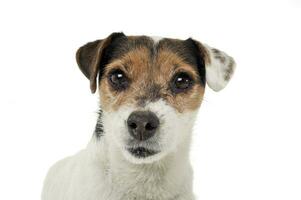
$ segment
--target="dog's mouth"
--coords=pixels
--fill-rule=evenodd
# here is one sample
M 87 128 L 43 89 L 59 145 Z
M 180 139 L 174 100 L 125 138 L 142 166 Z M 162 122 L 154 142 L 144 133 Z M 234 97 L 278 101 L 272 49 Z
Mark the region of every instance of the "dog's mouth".
M 158 153 L 158 151 L 151 150 L 143 147 L 138 147 L 136 148 L 128 148 L 128 151 L 134 156 L 138 158 L 144 158 L 154 155 Z

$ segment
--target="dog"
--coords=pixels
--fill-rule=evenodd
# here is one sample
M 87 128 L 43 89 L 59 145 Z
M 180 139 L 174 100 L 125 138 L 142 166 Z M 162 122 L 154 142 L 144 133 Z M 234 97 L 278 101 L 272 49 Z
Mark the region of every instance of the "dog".
M 189 149 L 191 141 L 192 130 L 198 110 L 202 102 L 206 84 L 215 91 L 219 91 L 225 87 L 233 75 L 235 64 L 234 59 L 222 51 L 211 47 L 191 38 L 184 40 L 166 38 L 142 36 L 127 36 L 123 33 L 119 32 L 110 35 L 104 39 L 91 42 L 79 48 L 76 54 L 76 59 L 80 69 L 90 82 L 90 88 L 93 94 L 98 90 L 100 99 L 100 111 L 95 130 L 91 140 L 85 149 L 73 156 L 64 159 L 56 163 L 49 171 L 45 180 L 42 195 L 42 200 L 191 200 L 195 199 L 192 189 L 192 169 L 189 159 Z

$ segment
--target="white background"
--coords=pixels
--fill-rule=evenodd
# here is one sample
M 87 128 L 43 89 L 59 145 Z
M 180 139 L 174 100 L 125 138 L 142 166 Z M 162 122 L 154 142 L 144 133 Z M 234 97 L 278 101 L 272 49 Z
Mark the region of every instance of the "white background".
M 75 61 L 75 53 L 78 47 L 89 41 L 105 37 L 115 31 L 122 31 L 129 35 L 144 34 L 186 39 L 192 37 L 224 51 L 236 58 L 237 70 L 233 79 L 225 90 L 215 93 L 208 88 L 195 128 L 191 156 L 195 174 L 194 185 L 195 192 L 199 200 L 301 200 L 301 130 L 300 126 L 301 100 L 300 94 L 301 80 L 301 38 L 301 4 L 299 0 L 275 1 L 189 1 L 155 1 L 58 1 L 20 1 L 9 0 L 0 2 L 0 170 L 0 199 L 4 200 L 31 199 L 39 199 L 44 177 L 49 167 L 57 160 L 74 153 L 85 147 L 91 136 L 95 125 L 97 106 L 97 96 L 91 95 L 88 81 L 80 72 Z

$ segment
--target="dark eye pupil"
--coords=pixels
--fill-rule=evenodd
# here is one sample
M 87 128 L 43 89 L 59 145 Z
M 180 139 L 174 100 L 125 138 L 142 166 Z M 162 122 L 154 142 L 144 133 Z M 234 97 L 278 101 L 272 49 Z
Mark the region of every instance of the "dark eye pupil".
M 177 82 L 181 84 L 186 83 L 190 82 L 189 81 L 189 79 L 188 78 L 178 77 Z
M 176 84 L 175 82 L 177 88 L 181 89 L 185 89 L 189 87 L 190 85 L 191 80 L 188 75 L 184 74 L 180 75 L 179 75 L 176 80 Z
M 123 72 L 120 70 L 115 70 L 117 71 L 113 71 L 110 76 L 110 80 L 111 84 L 114 88 L 118 90 L 125 89 L 127 87 L 127 83 L 128 83 L 127 79 Z
M 121 82 L 122 82 L 122 81 L 124 77 L 123 73 L 118 71 L 114 72 L 113 72 L 110 77 L 111 81 L 115 84 L 117 84 Z
M 114 83 L 117 83 L 122 80 L 123 76 L 123 74 L 121 73 L 115 73 L 117 74 L 112 74 L 112 77 L 111 78 Z

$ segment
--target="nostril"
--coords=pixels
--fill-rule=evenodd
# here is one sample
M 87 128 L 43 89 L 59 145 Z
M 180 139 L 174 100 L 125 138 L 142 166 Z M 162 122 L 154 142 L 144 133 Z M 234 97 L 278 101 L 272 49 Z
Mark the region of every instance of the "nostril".
M 150 123 L 148 123 L 145 125 L 145 129 L 149 131 L 156 129 L 157 127 Z
M 136 129 L 137 128 L 137 124 L 133 122 L 129 124 L 129 127 L 132 129 Z

